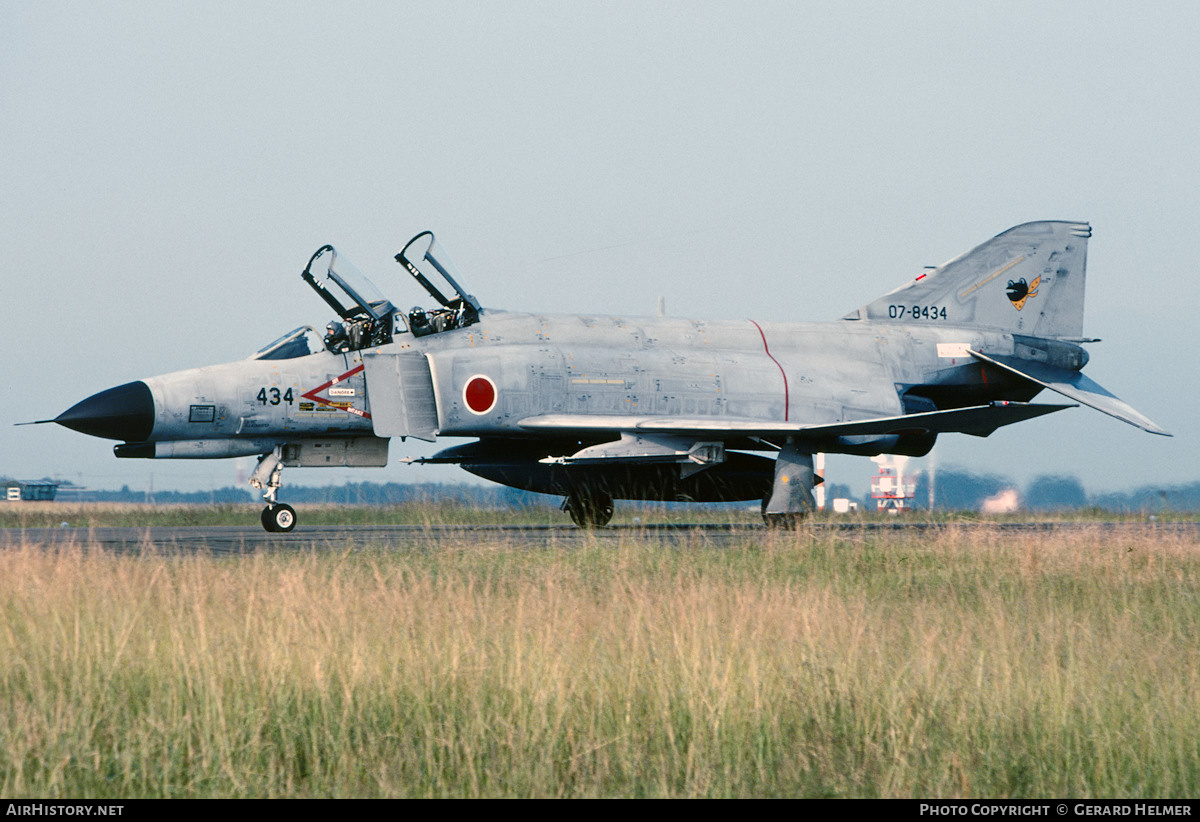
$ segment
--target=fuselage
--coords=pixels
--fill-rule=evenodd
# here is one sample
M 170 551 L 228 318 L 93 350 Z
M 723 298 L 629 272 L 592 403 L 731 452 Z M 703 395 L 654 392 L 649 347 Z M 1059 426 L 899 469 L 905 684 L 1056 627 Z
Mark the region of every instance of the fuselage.
M 392 358 L 427 364 L 428 376 L 386 387 L 436 414 L 435 435 L 484 438 L 527 437 L 520 421 L 546 414 L 699 417 L 828 423 L 963 406 L 998 399 L 1028 400 L 1035 391 L 998 373 L 988 375 L 967 349 L 1011 355 L 1021 343 L 1012 335 L 953 327 L 904 326 L 852 321 L 792 323 L 587 315 L 549 315 L 486 311 L 474 325 L 418 338 L 400 327 L 390 344 L 343 353 L 319 352 L 287 359 L 243 360 L 143 379 L 153 398 L 153 425 L 142 442 L 155 447 L 118 446 L 118 456 L 221 457 L 263 453 L 279 442 L 304 437 L 371 437 L 379 425 L 372 414 L 371 393 L 385 390 L 368 367 Z

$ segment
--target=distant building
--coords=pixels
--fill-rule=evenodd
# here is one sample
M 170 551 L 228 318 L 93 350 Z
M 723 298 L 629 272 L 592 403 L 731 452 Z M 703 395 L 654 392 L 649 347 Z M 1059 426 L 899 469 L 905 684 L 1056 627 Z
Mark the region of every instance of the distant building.
M 4 490 L 4 501 L 53 501 L 57 494 L 59 483 L 47 480 L 32 481 L 10 480 L 0 480 L 0 485 Z
M 916 481 L 914 476 L 905 476 L 902 472 L 908 457 L 882 455 L 871 459 L 880 466 L 879 471 L 871 480 L 871 495 L 876 501 L 878 511 L 893 514 L 898 514 L 911 509 L 916 489 Z

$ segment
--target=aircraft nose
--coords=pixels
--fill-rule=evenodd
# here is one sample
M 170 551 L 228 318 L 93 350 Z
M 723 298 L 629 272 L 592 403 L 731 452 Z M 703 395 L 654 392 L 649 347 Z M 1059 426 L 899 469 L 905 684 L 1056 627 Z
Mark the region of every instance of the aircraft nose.
M 136 381 L 102 391 L 83 400 L 62 413 L 52 421 L 76 431 L 96 437 L 121 440 L 128 442 L 141 442 L 148 439 L 153 427 L 155 413 L 153 395 L 144 381 Z

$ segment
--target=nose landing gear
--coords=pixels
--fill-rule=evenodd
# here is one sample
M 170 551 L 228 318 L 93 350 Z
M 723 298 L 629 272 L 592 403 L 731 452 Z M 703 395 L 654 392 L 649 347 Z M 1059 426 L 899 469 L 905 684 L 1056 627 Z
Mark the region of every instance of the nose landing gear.
M 261 523 L 267 532 L 288 532 L 294 529 L 297 521 L 295 510 L 289 505 L 277 502 L 276 497 L 278 490 L 281 486 L 282 462 L 282 445 L 277 445 L 272 452 L 261 457 L 258 466 L 249 479 L 250 486 L 262 490 L 263 498 L 267 504 L 261 515 Z

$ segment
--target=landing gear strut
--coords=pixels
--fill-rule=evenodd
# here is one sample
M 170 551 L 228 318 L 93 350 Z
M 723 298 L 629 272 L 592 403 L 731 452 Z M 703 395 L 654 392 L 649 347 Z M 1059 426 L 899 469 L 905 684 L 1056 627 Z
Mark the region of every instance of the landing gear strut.
M 771 496 L 763 501 L 762 515 L 767 527 L 788 530 L 795 530 L 799 522 L 816 508 L 812 490 L 816 482 L 812 453 L 801 451 L 790 438 L 780 451 L 776 461 L 774 482 Z
M 581 528 L 589 529 L 604 527 L 611 519 L 614 509 L 612 496 L 604 492 L 580 489 L 575 489 L 563 500 L 562 509 L 568 512 L 575 525 Z
M 289 505 L 277 502 L 276 495 L 281 485 L 282 463 L 282 445 L 277 445 L 272 452 L 260 458 L 258 466 L 249 479 L 250 486 L 262 490 L 262 495 L 267 504 L 261 515 L 262 526 L 269 532 L 289 532 L 296 526 L 297 518 L 294 509 Z

